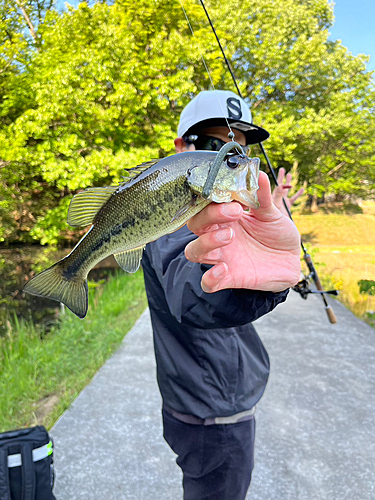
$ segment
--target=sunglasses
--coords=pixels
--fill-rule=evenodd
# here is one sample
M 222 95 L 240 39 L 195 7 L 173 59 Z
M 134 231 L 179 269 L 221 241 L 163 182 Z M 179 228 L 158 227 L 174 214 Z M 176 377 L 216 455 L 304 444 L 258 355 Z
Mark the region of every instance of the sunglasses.
M 193 135 L 185 136 L 183 137 L 184 141 L 189 144 L 194 144 L 196 150 L 200 150 L 219 151 L 227 142 L 222 140 L 218 138 L 213 137 L 204 135 L 197 135 L 191 134 Z M 249 149 L 249 146 L 242 146 L 244 152 L 246 155 Z

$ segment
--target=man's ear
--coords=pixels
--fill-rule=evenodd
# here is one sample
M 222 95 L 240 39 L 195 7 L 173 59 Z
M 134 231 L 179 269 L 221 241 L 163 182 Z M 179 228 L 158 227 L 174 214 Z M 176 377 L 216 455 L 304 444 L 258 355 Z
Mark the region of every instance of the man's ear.
M 180 153 L 186 151 L 186 144 L 182 137 L 177 137 L 174 141 L 176 153 Z
M 195 151 L 195 147 L 194 144 L 189 143 L 185 142 L 183 138 L 181 137 L 177 137 L 174 141 L 176 152 L 177 153 L 185 152 L 190 151 Z

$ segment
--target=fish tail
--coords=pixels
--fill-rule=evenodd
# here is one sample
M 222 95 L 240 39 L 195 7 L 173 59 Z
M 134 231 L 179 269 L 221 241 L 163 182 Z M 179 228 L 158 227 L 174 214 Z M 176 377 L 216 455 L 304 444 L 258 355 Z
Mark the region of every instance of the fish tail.
M 76 275 L 67 277 L 64 273 L 65 266 L 61 260 L 55 264 L 34 277 L 24 286 L 24 291 L 31 294 L 52 299 L 63 303 L 75 314 L 80 318 L 86 317 L 88 306 L 88 287 L 86 278 L 83 278 Z

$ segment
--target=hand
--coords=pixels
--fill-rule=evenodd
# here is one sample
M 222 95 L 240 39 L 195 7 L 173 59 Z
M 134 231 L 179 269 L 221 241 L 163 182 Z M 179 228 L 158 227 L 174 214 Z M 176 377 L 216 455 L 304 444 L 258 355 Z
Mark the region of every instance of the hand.
M 188 228 L 199 236 L 185 247 L 186 258 L 194 262 L 214 265 L 202 277 L 201 285 L 203 290 L 208 293 L 229 288 L 242 288 L 278 292 L 295 285 L 300 280 L 300 239 L 298 231 L 294 223 L 274 206 L 268 178 L 264 172 L 260 172 L 258 196 L 261 208 L 247 212 L 236 202 L 218 204 L 212 203 L 189 221 Z
M 289 210 L 294 203 L 303 193 L 304 189 L 302 188 L 294 195 L 288 198 L 288 194 L 291 187 L 292 174 L 288 173 L 285 178 L 285 169 L 280 167 L 278 174 L 277 180 L 278 184 L 275 188 L 272 194 L 272 198 L 275 205 L 283 214 L 288 216 L 288 213 L 284 206 L 283 199 L 284 199 L 286 203 Z

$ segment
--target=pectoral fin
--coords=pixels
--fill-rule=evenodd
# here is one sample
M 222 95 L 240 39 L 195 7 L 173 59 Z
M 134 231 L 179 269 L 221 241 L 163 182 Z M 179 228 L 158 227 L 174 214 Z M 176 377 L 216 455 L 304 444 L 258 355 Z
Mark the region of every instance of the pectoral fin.
M 190 201 L 187 203 L 176 212 L 171 221 L 171 222 L 175 222 L 177 220 L 181 217 L 188 212 L 188 210 L 195 206 L 197 197 L 196 195 L 193 195 Z
M 118 264 L 123 270 L 127 272 L 132 273 L 136 272 L 139 268 L 145 246 L 142 246 L 126 251 L 114 254 L 115 259 Z

